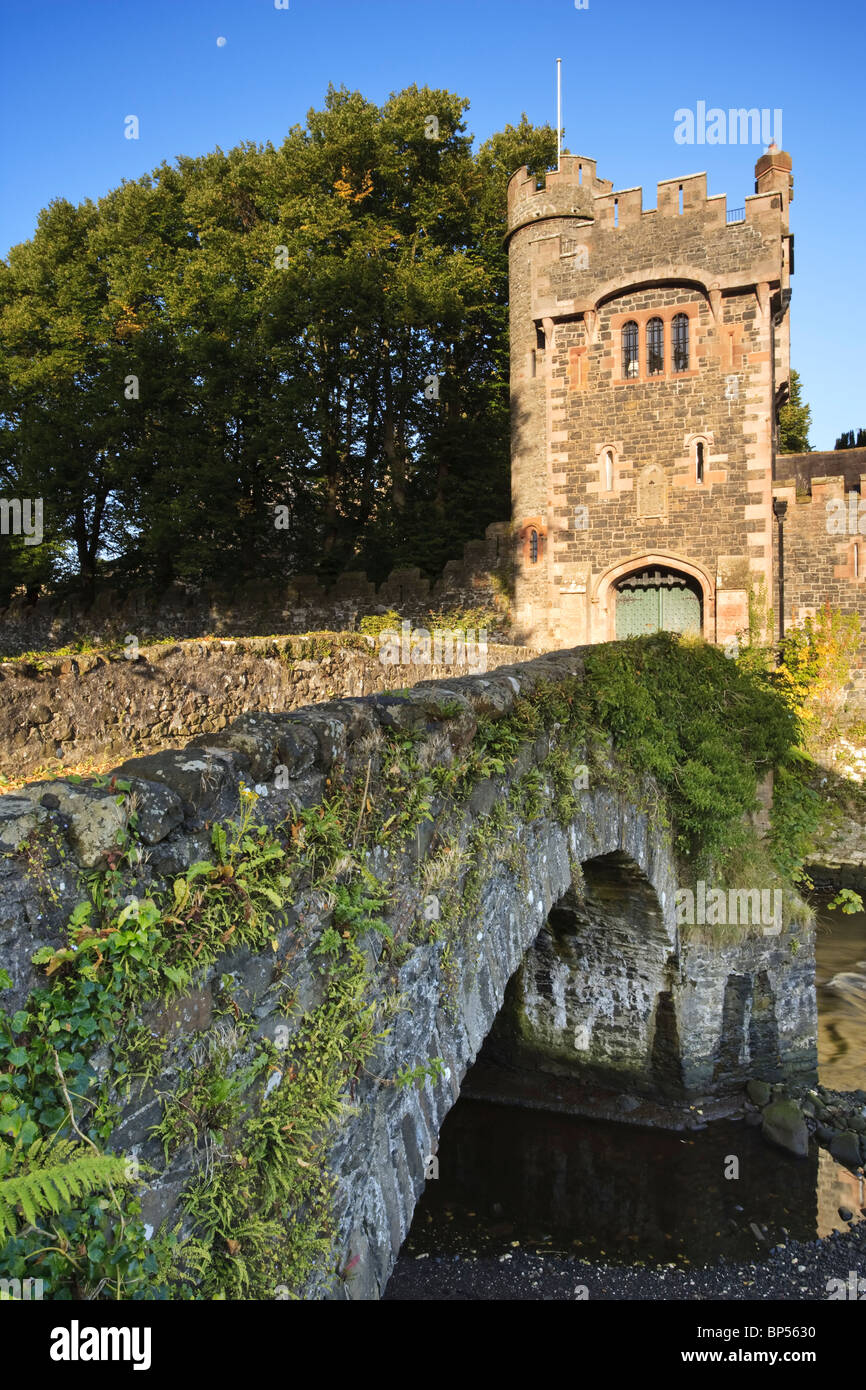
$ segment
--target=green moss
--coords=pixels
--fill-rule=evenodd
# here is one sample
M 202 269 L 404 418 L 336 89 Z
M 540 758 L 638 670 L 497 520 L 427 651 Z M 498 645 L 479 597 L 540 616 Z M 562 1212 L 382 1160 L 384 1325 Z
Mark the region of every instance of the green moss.
M 473 636 L 480 632 L 501 628 L 506 621 L 505 615 L 496 609 L 479 606 L 438 610 L 428 609 L 416 615 L 414 619 L 410 619 L 413 628 L 425 628 L 429 633 L 437 630 Z M 384 631 L 401 632 L 404 616 L 393 609 L 383 614 L 362 616 L 358 624 L 360 633 L 368 636 L 377 637 Z
M 768 771 L 786 764 L 795 754 L 799 732 L 794 717 L 762 673 L 745 670 L 709 644 L 680 642 L 670 634 L 660 633 L 649 639 L 635 639 L 592 650 L 586 657 L 587 689 L 592 724 L 609 732 L 619 757 L 639 774 L 651 776 L 663 792 L 675 830 L 676 850 L 699 863 L 722 857 L 744 816 L 757 808 L 757 783 Z

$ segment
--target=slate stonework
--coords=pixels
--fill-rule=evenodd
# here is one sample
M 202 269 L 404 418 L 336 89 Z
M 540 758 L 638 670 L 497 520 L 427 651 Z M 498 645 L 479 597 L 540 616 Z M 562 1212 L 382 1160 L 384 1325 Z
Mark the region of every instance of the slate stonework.
M 254 580 L 221 592 L 176 584 L 161 592 L 124 591 L 110 584 L 101 585 L 95 598 L 53 595 L 14 597 L 5 609 L 0 609 L 0 654 L 7 657 L 64 646 L 80 639 L 125 641 L 129 633 L 141 643 L 168 635 L 181 640 L 206 635 L 254 637 L 269 633 L 300 634 L 323 629 L 340 632 L 354 630 L 360 617 L 394 609 L 412 621 L 429 609 L 442 610 L 458 607 L 494 606 L 501 601 L 502 582 L 507 584 L 510 560 L 507 522 L 489 524 L 483 538 L 463 544 L 462 551 L 447 562 L 440 577 L 432 581 L 415 566 L 395 570 L 377 587 L 362 572 L 346 572 L 327 585 L 313 575 L 291 574 L 283 584 Z
M 622 866 L 622 899 L 636 903 L 627 886 L 640 876 L 644 908 L 633 919 L 634 932 L 653 926 L 662 972 L 640 996 L 637 1036 L 651 1052 L 660 983 L 674 984 L 680 1103 L 741 1089 L 754 1071 L 803 1077 L 814 1067 L 816 1021 L 812 932 L 799 927 L 796 968 L 782 959 L 779 942 L 755 935 L 716 951 L 681 938 L 675 919 L 677 872 L 664 826 L 645 809 L 652 798 L 632 799 L 612 763 L 607 777 L 583 791 L 580 812 L 567 828 L 544 816 L 519 821 L 511 843 L 495 846 L 483 880 L 475 930 L 453 938 L 451 968 L 446 977 L 443 939 L 413 948 L 392 985 L 406 1001 L 373 1059 L 360 1076 L 331 1146 L 330 1167 L 337 1178 L 335 1250 L 343 1264 L 354 1261 L 351 1281 L 312 1280 L 307 1296 L 370 1299 L 381 1295 L 408 1229 L 440 1128 L 502 1005 L 509 981 L 538 939 L 553 908 L 581 889 L 580 866 L 615 857 Z M 467 746 L 481 714 L 506 713 L 539 682 L 582 675 L 584 654 L 578 649 L 476 675 L 420 684 L 404 695 L 387 693 L 284 712 L 240 716 L 220 739 L 125 762 L 120 768 L 144 814 L 144 851 L 124 876 L 130 894 L 142 896 L 209 853 L 209 823 L 237 813 L 239 783 L 256 771 L 264 791 L 257 811 L 271 824 L 321 800 L 336 757 L 351 771 L 363 764 L 370 728 L 421 727 L 442 752 Z M 213 1008 L 223 976 L 232 974 L 242 1009 L 255 1012 L 261 1037 L 296 1028 L 300 1014 L 321 998 L 322 981 L 313 949 L 331 916 L 327 898 L 309 891 L 274 915 L 275 952 L 227 951 L 180 1000 L 152 1002 L 141 1022 L 170 1043 L 153 1086 L 125 1102 L 112 1143 L 154 1167 L 142 1203 L 149 1230 L 183 1215 L 183 1186 L 197 1171 L 202 1157 L 189 1145 L 166 1161 L 151 1131 L 162 1113 L 156 1090 L 170 1095 L 201 1042 L 231 1036 Z M 70 911 L 83 895 L 78 872 L 105 863 L 128 805 L 99 787 L 44 783 L 0 800 L 0 960 L 14 982 L 0 997 L 4 1009 L 18 1008 L 38 980 L 30 957 L 39 946 L 59 946 Z M 418 844 L 403 853 L 374 847 L 369 864 L 388 883 L 391 920 L 419 911 Z M 452 829 L 463 843 L 516 777 L 548 756 L 547 736 L 525 746 L 514 774 L 486 779 Z M 764 1028 L 749 1032 L 748 1017 L 729 1008 L 730 978 L 756 980 L 764 973 L 773 986 L 762 994 Z M 617 994 L 616 902 L 610 909 L 611 951 L 586 967 L 599 996 Z M 442 1076 L 405 1089 L 377 1081 L 434 1058 L 445 1063 Z M 43 850 L 36 859 L 21 852 L 36 827 Z M 278 788 L 272 779 L 280 764 L 292 772 L 287 787 Z M 364 943 L 372 963 L 381 951 L 381 937 Z M 281 1003 L 287 987 L 297 1003 L 289 1016 Z M 574 1072 L 580 1076 L 585 1050 L 574 1048 Z M 515 846 L 524 860 L 521 872 L 507 854 Z M 105 1070 L 111 1060 L 105 1051 L 95 1064 Z
M 394 686 L 461 673 L 459 664 L 382 666 L 376 640 L 357 634 L 321 633 L 304 639 L 288 637 L 193 640 L 140 648 L 132 661 L 117 652 L 107 655 L 92 652 L 70 657 L 43 657 L 37 662 L 0 662 L 0 768 L 8 778 L 22 778 L 50 770 L 60 773 L 91 758 L 104 761 L 128 752 L 163 748 L 172 742 L 181 746 L 193 736 L 213 737 L 244 713 L 294 708 L 329 698 L 373 693 L 389 680 Z M 488 666 L 531 656 L 531 650 L 488 642 L 485 660 Z M 480 655 L 474 647 L 470 654 L 476 663 Z

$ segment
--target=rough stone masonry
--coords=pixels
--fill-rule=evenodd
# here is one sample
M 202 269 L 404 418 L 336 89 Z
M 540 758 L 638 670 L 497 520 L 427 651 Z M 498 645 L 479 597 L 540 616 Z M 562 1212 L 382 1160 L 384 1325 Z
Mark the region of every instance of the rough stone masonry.
M 485 865 L 474 928 L 450 939 L 452 958 L 446 970 L 444 939 L 417 945 L 393 974 L 402 1005 L 367 1071 L 361 1074 L 335 1131 L 329 1159 L 335 1178 L 335 1246 L 339 1263 L 353 1266 L 351 1281 L 311 1280 L 307 1297 L 376 1299 L 383 1290 L 411 1221 L 439 1130 L 503 1003 L 508 983 L 524 962 L 542 1073 L 593 1077 L 602 1071 L 613 1085 L 687 1105 L 740 1090 L 748 1076 L 800 1081 L 814 1074 L 816 1028 L 813 939 L 808 925 L 774 938 L 748 931 L 733 945 L 714 948 L 683 935 L 675 920 L 677 869 L 666 832 L 610 762 L 607 775 L 582 790 L 579 813 L 564 827 L 547 813 L 519 816 L 509 844 L 494 844 Z M 261 815 L 273 824 L 323 800 L 327 778 L 361 766 L 376 730 L 419 729 L 446 761 L 471 742 L 480 716 L 503 717 L 540 683 L 582 676 L 584 651 L 577 649 L 477 675 L 419 684 L 406 692 L 335 701 L 280 714 L 244 713 L 221 733 L 201 735 L 186 748 L 130 759 L 116 773 L 130 780 L 138 815 L 139 862 L 134 871 L 135 893 L 158 887 L 210 852 L 209 824 L 237 814 L 239 782 L 259 784 Z M 275 915 L 276 951 L 228 950 L 180 999 L 151 1001 L 141 1023 L 168 1043 L 158 1076 L 125 1104 L 109 1146 L 152 1164 L 142 1205 L 149 1231 L 184 1215 L 184 1187 L 199 1170 L 203 1155 L 190 1143 L 166 1160 L 151 1131 L 162 1115 L 163 1097 L 175 1091 L 197 1047 L 232 1034 L 216 1010 L 221 980 L 232 975 L 238 1007 L 256 1015 L 258 1036 L 273 1038 L 315 1006 L 323 986 L 313 951 L 330 919 L 328 897 L 313 890 Z M 32 785 L 0 800 L 0 957 L 13 982 L 0 1001 L 8 1011 L 20 1007 L 38 980 L 33 951 L 65 943 L 64 926 L 82 894 L 81 873 L 105 867 L 132 802 L 95 785 L 60 781 Z M 390 920 L 419 912 L 418 864 L 430 850 L 432 831 L 422 826 L 414 843 L 398 853 L 379 845 L 369 853 L 370 868 L 388 887 Z M 512 771 L 479 781 L 453 829 L 463 845 L 529 769 L 543 770 L 555 732 L 523 746 Z M 555 909 L 572 914 L 557 971 L 543 979 Z M 382 1082 L 432 1058 L 442 1059 L 442 1074 L 405 1088 Z M 373 932 L 365 944 L 374 971 L 383 946 Z M 464 863 L 457 873 L 458 887 L 475 866 Z M 104 1071 L 111 1061 L 107 1047 L 95 1059 Z M 284 787 L 274 781 L 278 766 L 289 774 Z M 36 842 L 44 847 L 39 857 L 25 851 Z M 296 1005 L 285 1008 L 287 982 Z
M 725 195 L 708 195 L 705 172 L 661 181 L 654 207 L 644 208 L 642 188 L 615 189 L 586 156 L 563 154 L 559 168 L 538 178 L 525 167 L 513 173 L 508 185 L 513 525 L 516 630 L 520 639 L 543 649 L 662 629 L 692 630 L 719 644 L 742 638 L 756 619 L 789 630 L 829 602 L 844 613 L 865 615 L 866 552 L 860 526 L 828 527 L 828 506 L 853 499 L 852 515 L 865 497 L 866 449 L 789 456 L 779 453 L 779 414 L 790 393 L 790 330 L 794 243 L 789 217 L 793 193 L 792 156 L 772 145 L 756 162 L 754 191 L 741 208 L 728 209 Z M 863 669 L 854 678 L 862 694 Z

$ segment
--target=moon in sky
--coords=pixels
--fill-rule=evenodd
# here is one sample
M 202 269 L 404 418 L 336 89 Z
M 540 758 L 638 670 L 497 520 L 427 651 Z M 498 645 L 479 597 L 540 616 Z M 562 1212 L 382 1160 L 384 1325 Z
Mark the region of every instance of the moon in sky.
M 218 47 L 224 47 L 227 41 L 225 37 L 221 36 L 217 38 L 216 43 Z

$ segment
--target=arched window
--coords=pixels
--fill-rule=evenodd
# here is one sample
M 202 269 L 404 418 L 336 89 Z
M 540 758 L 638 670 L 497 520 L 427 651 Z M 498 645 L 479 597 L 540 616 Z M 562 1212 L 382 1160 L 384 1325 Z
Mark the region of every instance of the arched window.
M 664 325 L 662 319 L 657 316 L 649 320 L 646 330 L 647 362 L 647 375 L 664 374 Z
M 673 372 L 686 372 L 689 367 L 689 317 L 685 314 L 676 314 L 672 321 L 672 344 Z
M 613 490 L 613 476 L 614 462 L 612 450 L 608 449 L 604 451 L 604 483 L 605 491 L 610 492 Z
M 530 533 L 529 542 L 529 558 L 531 564 L 536 564 L 538 560 L 539 548 L 539 539 L 537 531 L 533 529 Z
M 695 459 L 696 481 L 701 484 L 704 480 L 705 450 L 705 445 L 703 441 L 697 440 L 695 447 Z
M 636 378 L 639 374 L 638 324 L 634 321 L 629 321 L 622 327 L 622 368 L 623 376 L 627 378 Z

